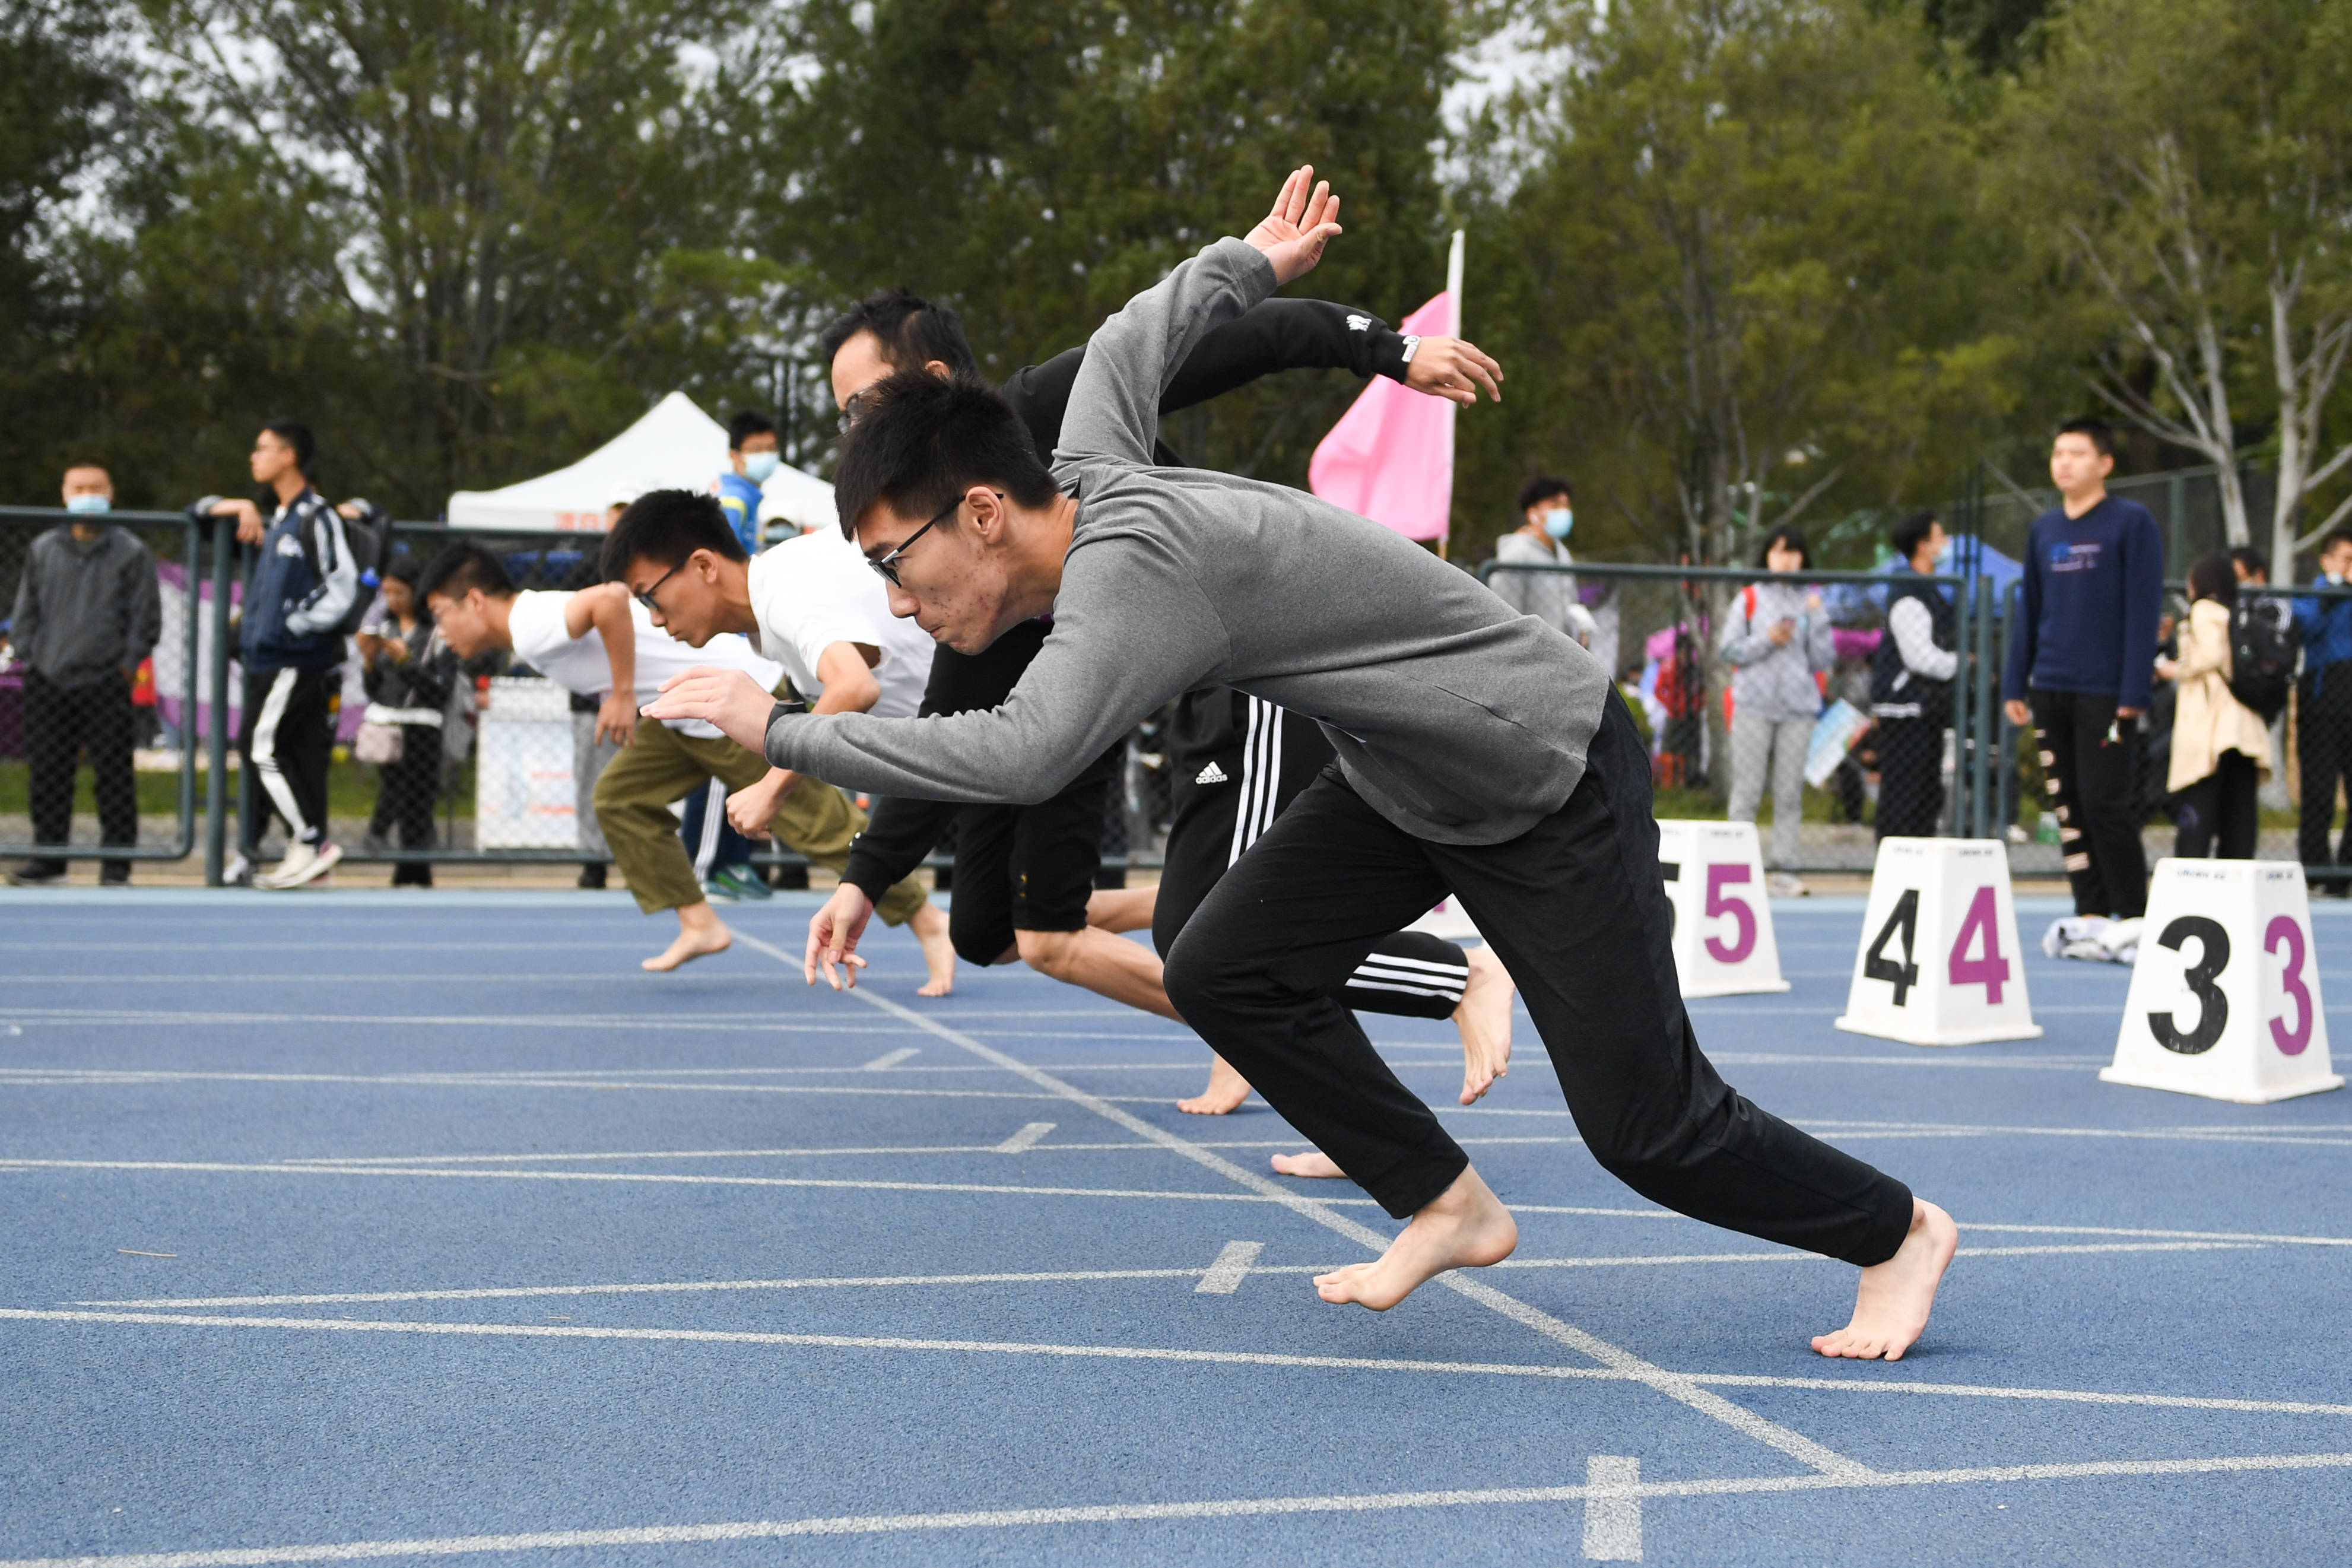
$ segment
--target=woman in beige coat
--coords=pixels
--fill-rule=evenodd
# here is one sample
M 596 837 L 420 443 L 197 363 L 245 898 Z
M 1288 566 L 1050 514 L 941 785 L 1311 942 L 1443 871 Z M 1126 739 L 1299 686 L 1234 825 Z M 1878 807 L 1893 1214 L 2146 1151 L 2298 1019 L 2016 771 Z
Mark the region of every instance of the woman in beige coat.
M 2221 858 L 2252 858 L 2256 845 L 2258 783 L 2272 768 L 2268 731 L 2259 716 L 2234 698 L 2228 686 L 2231 671 L 2231 623 L 2237 595 L 2230 557 L 2218 554 L 2200 559 L 2189 572 L 2190 609 L 2181 626 L 2179 660 L 2158 660 L 2158 676 L 2179 682 L 2168 787 L 2177 797 L 2176 857 L 2204 859 L 2216 847 Z

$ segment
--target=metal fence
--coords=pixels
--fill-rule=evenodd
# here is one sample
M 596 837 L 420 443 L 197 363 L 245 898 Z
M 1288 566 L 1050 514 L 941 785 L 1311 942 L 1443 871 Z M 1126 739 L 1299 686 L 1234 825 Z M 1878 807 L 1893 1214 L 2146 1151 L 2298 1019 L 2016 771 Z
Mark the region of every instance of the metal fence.
M 1735 686 L 1739 671 L 1724 648 L 1748 589 L 1776 583 L 1760 570 L 1581 563 L 1563 567 L 1485 563 L 1478 573 L 1490 584 L 1506 573 L 1569 579 L 1593 622 L 1592 650 L 1608 664 L 1651 741 L 1659 816 L 1723 818 L 1753 805 L 1769 863 L 1789 873 L 1868 872 L 1892 782 L 1916 800 L 1924 774 L 1937 798 L 1929 819 L 1937 836 L 2006 838 L 2015 875 L 2056 878 L 2064 872 L 2055 816 L 2046 808 L 2046 779 L 2031 730 L 2010 723 L 2000 699 L 2002 670 L 2018 613 L 2018 585 L 1995 596 L 1990 577 L 1931 579 L 1952 601 L 1959 660 L 1948 718 L 1932 730 L 1933 765 L 1922 766 L 1919 727 L 1870 721 L 1869 666 L 1885 634 L 1886 574 L 1815 571 L 1776 579 L 1780 587 L 1794 585 L 1828 626 L 1830 657 L 1817 661 L 1822 698 L 1794 842 L 1772 830 L 1780 816 L 1753 724 L 1740 724 Z M 2314 883 L 2352 886 L 2343 792 L 2352 770 L 2352 662 L 2315 668 L 2307 647 L 2305 666 L 2268 732 L 2269 771 L 2258 792 L 2255 857 L 2304 861 Z M 2158 679 L 2150 714 L 2118 735 L 2133 750 L 2132 806 L 2149 861 L 2176 852 L 2189 802 L 2168 786 L 2177 701 L 2174 682 Z M 2306 607 L 2305 617 L 2337 616 L 2343 642 L 2326 652 L 2352 651 L 2352 587 L 2245 588 L 2250 600 Z M 2178 658 L 2179 623 L 2188 611 L 2185 584 L 2167 584 L 2163 657 Z M 1916 808 L 1899 825 L 1917 832 Z

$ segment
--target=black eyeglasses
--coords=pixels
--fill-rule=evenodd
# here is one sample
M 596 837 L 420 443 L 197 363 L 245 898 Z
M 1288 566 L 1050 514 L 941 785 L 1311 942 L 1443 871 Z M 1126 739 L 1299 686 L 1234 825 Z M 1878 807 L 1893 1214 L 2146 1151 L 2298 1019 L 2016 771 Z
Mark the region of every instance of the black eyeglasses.
M 926 532 L 954 513 L 962 504 L 964 498 L 961 495 L 894 548 L 879 558 L 867 558 L 867 564 L 893 586 L 902 586 L 898 572 L 898 563 L 911 545 Z M 996 492 L 1000 500 L 1003 499 L 1003 492 Z
M 649 612 L 659 613 L 659 607 L 654 596 L 661 585 L 678 571 L 682 569 L 686 563 L 682 562 L 673 567 L 642 592 L 636 592 L 632 595 Z
M 837 423 L 839 432 L 845 435 L 864 411 L 871 389 L 866 389 L 854 394 L 845 400 L 839 412 Z

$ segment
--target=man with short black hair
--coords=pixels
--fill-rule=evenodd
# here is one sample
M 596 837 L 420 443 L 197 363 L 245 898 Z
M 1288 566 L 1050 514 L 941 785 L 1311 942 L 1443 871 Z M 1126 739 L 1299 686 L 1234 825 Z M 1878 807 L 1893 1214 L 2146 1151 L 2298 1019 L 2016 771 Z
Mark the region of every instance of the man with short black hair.
M 1554 475 L 1540 475 L 1523 482 L 1517 498 L 1520 526 L 1496 539 L 1495 557 L 1498 566 L 1557 567 L 1574 563 L 1567 544 L 1574 521 L 1570 481 Z M 1597 626 L 1593 617 L 1580 601 L 1575 576 L 1559 572 L 1496 570 L 1487 584 L 1511 607 L 1535 616 L 1591 649 Z
M 1153 462 L 1158 408 L 1172 374 L 1197 338 L 1308 269 L 1338 228 L 1331 196 L 1302 168 L 1247 240 L 1217 240 L 1110 319 L 1090 342 L 1050 475 L 1003 401 L 983 385 L 903 370 L 871 390 L 835 471 L 841 526 L 888 583 L 892 610 L 968 653 L 1049 612 L 1055 626 L 1008 701 L 997 710 L 908 721 L 793 712 L 736 675 L 698 670 L 669 682 L 649 715 L 704 717 L 785 766 L 814 768 L 863 787 L 935 798 L 1040 800 L 1173 693 L 1225 683 L 1326 724 L 1338 760 L 1217 884 L 1169 956 L 1168 992 L 1181 1016 L 1288 1120 L 1407 1226 L 1381 1258 L 1318 1278 L 1323 1299 L 1385 1310 L 1444 1270 L 1497 1263 L 1516 1247 L 1517 1225 L 1430 1110 L 1391 1074 L 1337 993 L 1372 945 L 1451 889 L 1517 979 L 1591 1153 L 1646 1196 L 1699 1218 L 1864 1266 L 1852 1323 L 1813 1342 L 1826 1355 L 1896 1358 L 1920 1335 L 1958 1237 L 1949 1216 L 1874 1170 L 1759 1110 L 1724 1085 L 1699 1050 L 1679 994 L 1644 747 L 1592 656 L 1400 535 L 1295 489 Z M 856 931 L 809 953 L 808 978 L 850 960 Z
M 2229 554 L 2236 579 L 2242 584 L 2267 585 L 2267 555 L 2252 546 L 2239 546 L 2231 549 Z
M 1184 692 L 1165 728 L 1171 817 L 1159 884 L 1140 890 L 1097 891 L 1106 813 L 1126 764 L 1123 737 L 1045 801 L 964 805 L 887 797 L 878 802 L 838 892 L 816 919 L 864 923 L 860 900 L 919 864 L 954 823 L 957 883 L 950 921 L 958 954 L 979 967 L 1021 961 L 1043 973 L 1159 1016 L 1174 1016 L 1151 955 L 1109 934 L 1147 925 L 1162 957 L 1207 891 L 1331 759 L 1328 741 L 1312 721 L 1227 688 Z M 1325 300 L 1275 299 L 1206 333 L 1192 348 L 1160 399 L 1162 416 L 1287 369 L 1334 368 L 1386 376 L 1425 395 L 1467 402 L 1482 384 L 1494 395 L 1502 371 L 1473 344 L 1454 337 L 1399 335 L 1371 312 Z M 1478 1098 L 1507 1068 L 1510 1047 L 1511 986 L 1493 954 L 1410 931 L 1380 942 L 1347 986 L 1349 1005 L 1391 1015 L 1454 1020 L 1465 1041 L 1465 1103 Z M 855 422 L 867 389 L 899 369 L 977 379 L 980 369 L 953 310 L 900 288 L 872 296 L 845 310 L 821 335 L 845 428 Z M 1005 701 L 1048 633 L 1044 621 L 1013 629 L 976 658 L 940 647 L 921 710 L 930 715 L 992 710 Z M 1081 345 L 1015 372 L 999 391 L 1028 430 L 1039 461 L 1049 461 L 1087 350 Z M 1215 1058 L 1206 1086 L 1176 1104 L 1190 1114 L 1224 1114 L 1247 1100 L 1248 1082 Z M 1162 440 L 1154 439 L 1160 467 L 1190 466 Z M 1290 1173 L 1323 1173 L 1286 1156 L 1276 1164 Z
M 2298 858 L 2307 866 L 2325 868 L 2352 865 L 2352 822 L 2331 852 L 2330 840 L 2339 787 L 2352 779 L 2352 598 L 2309 595 L 2296 598 L 2293 612 L 2303 640 L 2304 668 L 2296 686 L 2296 742 L 2301 796 L 2298 829 Z M 2322 542 L 2318 558 L 2321 584 L 2333 588 L 2352 584 L 2352 523 L 2333 529 Z M 2325 890 L 2338 897 L 2352 890 L 2352 882 L 2329 881 Z
M 2004 676 L 2005 710 L 2012 724 L 2032 726 L 2045 781 L 2045 809 L 2054 809 L 2077 915 L 2044 940 L 2053 955 L 2110 957 L 2137 937 L 2136 924 L 2110 933 L 2110 924 L 2140 920 L 2146 910 L 2147 869 L 2134 801 L 2140 754 L 2140 720 L 2150 706 L 2163 592 L 2163 542 L 2153 518 L 2139 503 L 2110 495 L 2104 482 L 2114 468 L 2115 434 L 2103 419 L 2081 418 L 2063 424 L 2053 439 L 2049 469 L 2062 503 L 2032 523 L 2024 554 L 2022 596 Z
M 1920 579 L 1932 574 L 1948 536 L 1932 510 L 1906 515 L 1891 531 L 1890 541 L 1898 563 L 1887 593 L 1885 626 L 1872 666 L 1871 692 L 1881 776 L 1876 818 L 1876 837 L 1934 837 L 1942 811 L 1943 737 L 1951 713 L 1950 685 L 1958 668 L 1954 609 L 1941 587 Z
M 131 687 L 139 666 L 160 639 L 162 613 L 154 560 L 147 546 L 131 531 L 105 521 L 114 494 L 110 474 L 101 464 L 85 460 L 65 469 L 61 497 L 72 521 L 37 535 L 27 550 L 9 631 L 10 644 L 25 667 L 24 719 L 34 843 L 39 847 L 69 843 L 78 754 L 88 752 L 103 846 L 133 846 L 138 835 Z M 64 859 L 36 858 L 10 873 L 9 881 L 21 887 L 62 884 L 68 872 Z M 100 865 L 100 886 L 128 886 L 130 861 L 110 858 Z
M 248 462 L 252 478 L 274 497 L 277 508 L 267 521 L 254 500 L 206 498 L 199 510 L 236 519 L 238 542 L 257 547 L 239 615 L 239 656 L 244 681 L 238 744 L 241 763 L 259 788 L 247 787 L 237 856 L 228 879 L 275 890 L 299 887 L 331 872 L 343 852 L 327 837 L 327 785 L 346 637 L 338 628 L 360 591 L 359 573 L 341 514 L 310 486 L 316 443 L 310 427 L 299 420 L 281 417 L 262 426 Z M 288 826 L 285 858 L 274 872 L 257 875 L 251 870 L 272 811 Z
M 877 584 L 850 547 L 831 531 L 785 541 L 755 557 L 745 553 L 712 497 L 681 490 L 656 490 L 634 502 L 606 536 L 601 562 L 611 586 L 626 589 L 664 642 L 698 649 L 719 640 L 746 647 L 789 676 L 791 691 L 823 713 L 914 714 L 929 671 L 932 644 L 918 628 L 891 617 Z M 596 810 L 616 848 L 641 823 L 651 828 L 647 802 L 671 800 L 716 778 L 727 787 L 726 817 L 741 831 L 774 835 L 814 864 L 843 873 L 866 816 L 829 784 L 798 772 L 769 767 L 757 751 L 714 740 L 655 737 L 613 763 L 597 787 Z M 920 995 L 945 995 L 952 987 L 954 958 L 947 918 L 909 872 L 884 888 L 877 903 L 888 924 L 907 923 L 922 944 L 929 977 Z M 704 901 L 685 900 L 683 887 L 638 894 L 645 908 L 678 907 L 682 928 L 677 943 L 652 968 L 684 962 L 725 942 L 724 930 Z

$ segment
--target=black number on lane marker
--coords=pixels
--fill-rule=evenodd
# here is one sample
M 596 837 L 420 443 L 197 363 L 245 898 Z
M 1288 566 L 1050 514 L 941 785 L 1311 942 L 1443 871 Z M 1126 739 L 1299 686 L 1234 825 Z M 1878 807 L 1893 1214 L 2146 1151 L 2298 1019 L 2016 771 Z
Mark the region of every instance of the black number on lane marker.
M 2229 1010 L 2227 995 L 2213 983 L 2228 965 L 2231 949 L 2226 931 L 2218 921 L 2204 916 L 2184 915 L 2169 922 L 2158 940 L 2162 947 L 2179 952 L 2186 941 L 2194 938 L 2201 943 L 2199 962 L 2184 971 L 2183 981 L 2199 1005 L 2200 1016 L 2195 1028 L 2184 1034 L 2177 1027 L 2173 1013 L 2150 1012 L 2149 1022 L 2154 1037 L 2163 1048 L 2183 1055 L 2203 1054 L 2218 1042 L 2227 1024 Z
M 1919 973 L 1914 955 L 1919 893 L 1916 889 L 1905 889 L 1866 952 L 1863 976 L 1893 984 L 1893 1002 L 1897 1007 L 1906 1005 L 1908 992 L 1917 984 Z M 1885 950 L 1899 930 L 1903 960 L 1899 963 L 1885 956 Z

